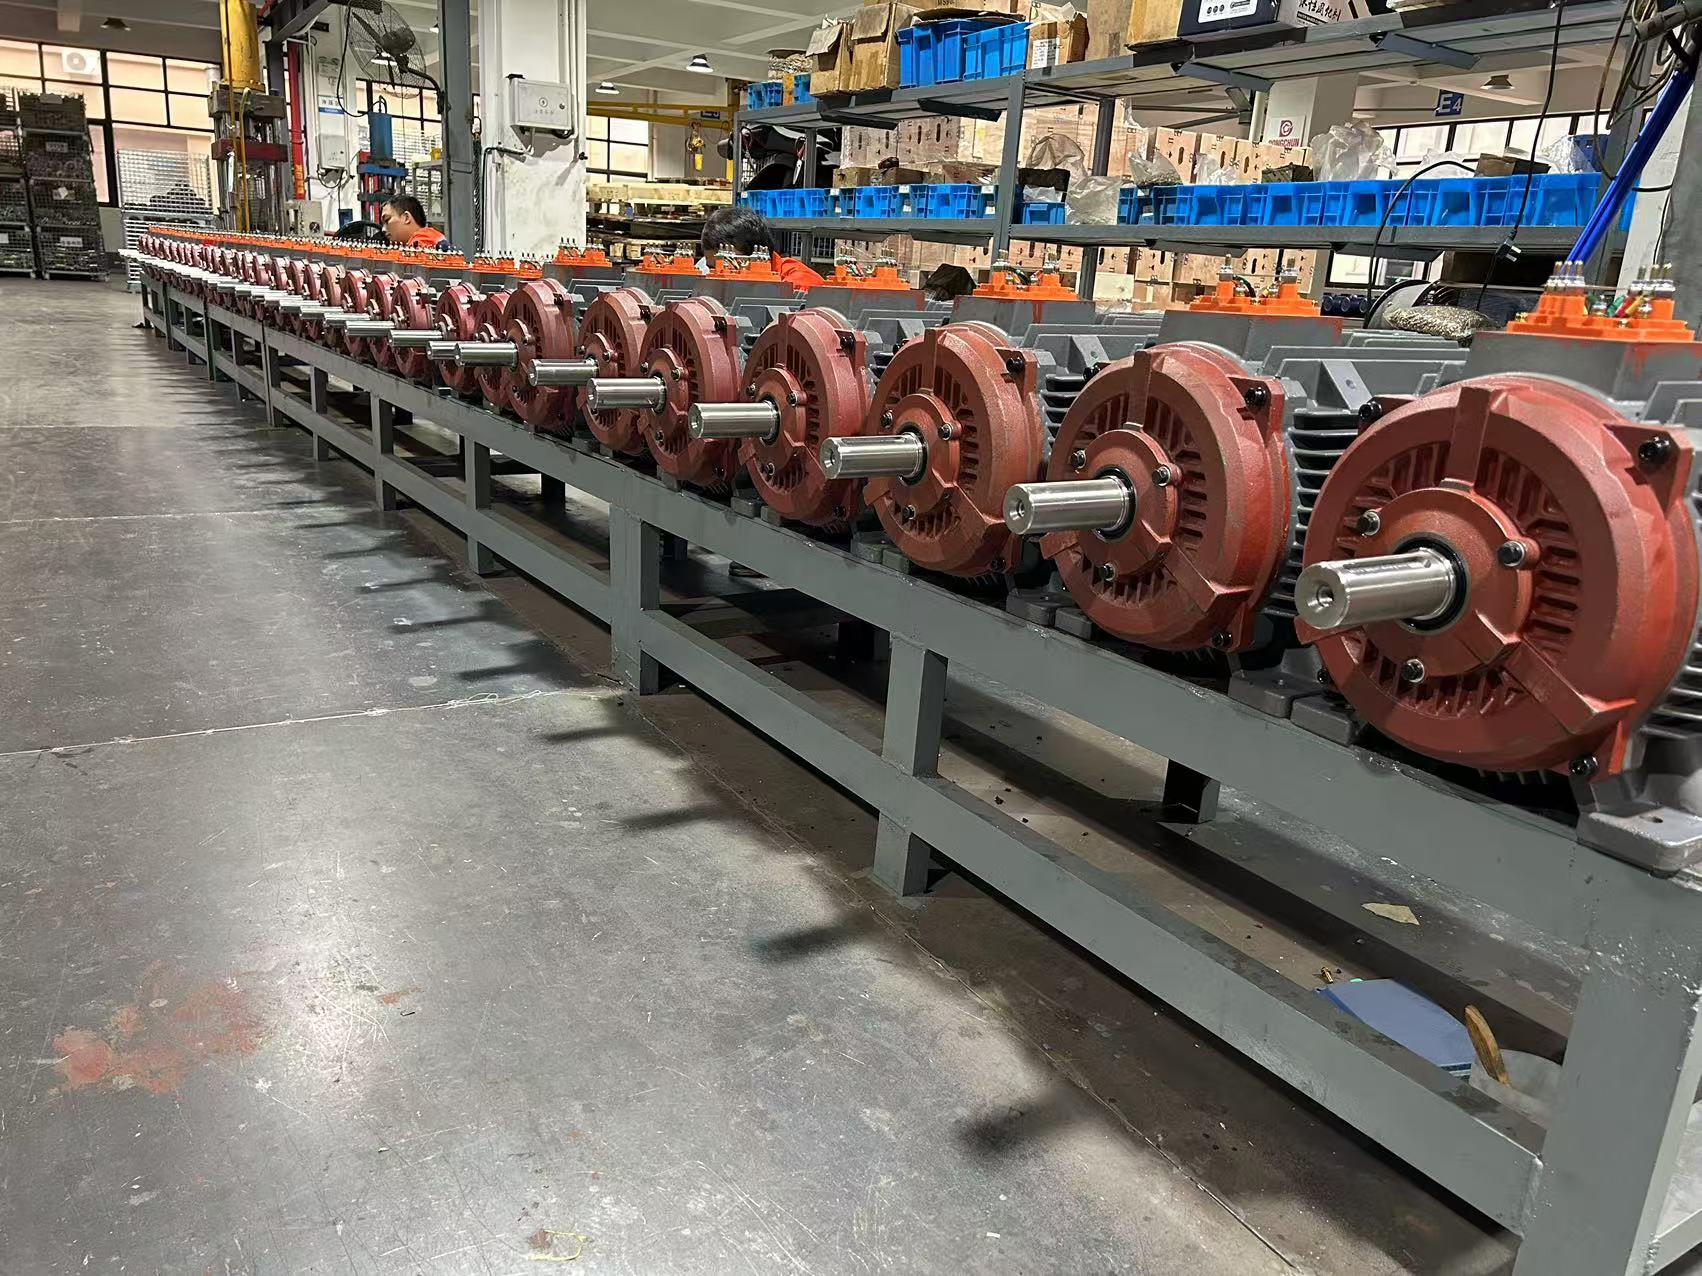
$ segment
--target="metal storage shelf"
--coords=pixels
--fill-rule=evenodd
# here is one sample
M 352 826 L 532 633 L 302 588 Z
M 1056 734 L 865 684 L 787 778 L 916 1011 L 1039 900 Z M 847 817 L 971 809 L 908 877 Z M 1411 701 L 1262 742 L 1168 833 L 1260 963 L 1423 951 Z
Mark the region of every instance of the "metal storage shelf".
M 1026 72 L 1021 76 L 867 92 L 815 103 L 739 112 L 738 121 L 798 126 L 892 122 L 920 116 L 1004 109 L 1011 84 L 1072 99 L 1085 96 L 1114 98 L 1262 89 L 1280 80 L 1396 68 L 1426 62 L 1465 67 L 1491 60 L 1496 71 L 1548 61 L 1556 13 L 1548 0 L 1490 0 L 1486 3 L 1421 9 L 1302 29 L 1270 27 L 1150 45 L 1117 57 Z M 1619 0 L 1587 0 L 1568 4 L 1561 18 L 1562 46 L 1610 40 L 1624 7 Z M 1457 16 L 1469 6 L 1471 17 Z
M 942 114 L 998 119 L 1036 102 L 1095 102 L 1100 115 L 1092 171 L 1106 172 L 1115 101 L 1131 98 L 1137 108 L 1214 111 L 1229 102 L 1244 107 L 1251 95 L 1280 81 L 1426 64 L 1500 71 L 1547 63 L 1558 16 L 1562 47 L 1610 40 L 1624 10 L 1623 0 L 1573 0 L 1557 14 L 1549 0 L 1485 0 L 1481 3 L 1437 6 L 1302 29 L 1269 27 L 1151 45 L 1112 58 L 1064 65 L 1007 77 L 869 92 L 737 113 L 733 135 L 735 180 L 741 171 L 742 124 L 776 124 L 805 130 L 807 168 L 813 167 L 815 129 L 843 125 L 894 126 L 903 120 Z M 1333 241 L 1324 234 L 1274 238 L 1265 227 L 1226 236 L 1222 227 L 1180 227 L 1162 237 L 1133 233 L 1100 237 L 1097 228 L 1027 228 L 1015 223 L 1015 179 L 1021 130 L 1007 129 L 999 167 L 997 215 L 973 232 L 923 222 L 863 223 L 870 236 L 898 233 L 947 242 L 990 242 L 1001 250 L 1012 238 L 1098 248 L 1159 243 L 1178 246 L 1327 248 L 1370 242 L 1374 232 Z M 1493 250 L 1506 234 L 1425 239 L 1408 230 L 1385 236 L 1399 257 L 1431 256 L 1449 249 Z M 1533 227 L 1520 230 L 1518 243 L 1528 250 L 1564 252 L 1577 237 Z M 785 227 L 850 239 L 840 224 L 788 218 Z M 1083 296 L 1092 296 L 1098 253 L 1089 252 L 1077 282 Z
M 1493 251 L 1508 235 L 1508 227 L 1389 227 L 1379 236 L 1376 227 L 1246 227 L 1115 225 L 1074 226 L 1013 225 L 1008 239 L 1093 247 L 1155 246 L 1168 250 L 1191 252 L 1214 248 L 1234 249 L 1273 248 L 1353 250 L 1367 249 L 1376 241 L 1380 255 L 1399 257 L 1431 257 L 1446 251 Z M 776 229 L 850 239 L 873 239 L 895 234 L 945 242 L 988 242 L 998 230 L 994 219 L 947 221 L 924 219 L 780 219 L 770 219 Z M 1572 246 L 1581 231 L 1578 227 L 1524 227 L 1519 233 L 1520 248 L 1537 252 L 1561 252 Z
M 294 420 L 313 434 L 316 459 L 344 455 L 371 471 L 382 509 L 404 497 L 465 534 L 474 571 L 496 571 L 499 557 L 610 624 L 615 670 L 639 694 L 655 691 L 664 665 L 881 813 L 873 875 L 894 889 L 915 891 L 929 846 L 1524 1239 L 1515 1276 L 1585 1276 L 1666 1269 L 1702 1239 L 1702 1126 L 1687 1138 L 1702 1061 L 1702 871 L 1662 878 L 1580 846 L 1570 826 L 1501 804 L 1374 751 L 1339 745 L 1101 646 L 1046 628 L 660 480 L 150 281 L 143 315 L 168 343 L 265 405 L 270 421 Z M 1105 872 L 937 773 L 948 661 L 1160 754 L 1197 779 L 1207 776 L 1322 829 L 1319 855 L 1355 855 L 1373 879 L 1419 875 L 1472 906 L 1485 929 L 1553 937 L 1580 983 L 1570 1022 L 1560 1096 L 1546 1130 L 1413 1056 L 1174 912 L 1129 877 Z M 884 741 L 872 745 L 830 709 L 661 608 L 659 574 L 662 534 L 673 535 L 890 633 L 893 645 Z M 575 557 L 542 524 L 492 502 L 493 453 L 609 505 L 609 571 Z M 461 436 L 465 482 L 451 486 L 395 452 L 397 408 Z M 358 419 L 332 414 L 332 376 L 359 393 Z M 283 376 L 288 361 L 307 379 L 304 395 Z

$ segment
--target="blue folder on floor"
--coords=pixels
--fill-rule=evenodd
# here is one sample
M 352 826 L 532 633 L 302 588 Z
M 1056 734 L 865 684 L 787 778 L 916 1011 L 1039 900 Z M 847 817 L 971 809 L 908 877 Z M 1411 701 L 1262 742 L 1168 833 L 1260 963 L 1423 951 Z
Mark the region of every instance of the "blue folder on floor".
M 1316 992 L 1347 1013 L 1444 1070 L 1462 1076 L 1469 1073 L 1474 1054 L 1466 1028 L 1440 1006 L 1394 980 L 1356 980 L 1317 988 Z

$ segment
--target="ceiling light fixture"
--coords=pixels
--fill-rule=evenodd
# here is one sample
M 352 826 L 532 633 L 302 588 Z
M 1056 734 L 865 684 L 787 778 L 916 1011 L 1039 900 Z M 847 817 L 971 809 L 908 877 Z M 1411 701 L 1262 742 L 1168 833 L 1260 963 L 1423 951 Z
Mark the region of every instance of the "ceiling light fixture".
M 1486 90 L 1504 92 L 1512 90 L 1514 86 L 1510 76 L 1504 73 L 1497 73 L 1490 76 L 1481 87 Z
M 686 69 L 692 72 L 703 74 L 714 74 L 713 67 L 705 54 L 699 52 L 691 58 Z
M 115 31 L 128 31 L 129 27 L 126 21 L 118 17 L 107 17 L 102 24 L 103 29 Z
M 604 95 L 618 95 L 619 90 L 612 82 L 604 81 L 597 85 L 595 92 Z

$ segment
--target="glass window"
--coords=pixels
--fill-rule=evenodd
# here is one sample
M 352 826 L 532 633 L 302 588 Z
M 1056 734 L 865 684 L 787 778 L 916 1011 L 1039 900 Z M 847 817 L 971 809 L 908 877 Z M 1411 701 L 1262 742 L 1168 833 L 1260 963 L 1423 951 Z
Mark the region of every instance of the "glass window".
M 37 81 L 41 75 L 41 63 L 38 46 L 34 44 L 0 39 L 0 79 L 20 78 L 26 81 Z
M 1465 155 L 1500 154 L 1506 149 L 1508 133 L 1508 121 L 1498 120 L 1457 125 L 1452 149 Z
M 622 143 L 615 143 L 610 146 L 609 166 L 611 170 L 631 175 L 648 176 L 649 151 L 647 145 L 634 145 Z
M 609 168 L 609 146 L 606 141 L 590 140 L 587 144 L 587 165 L 589 169 L 602 172 L 606 174 Z
M 148 127 L 119 123 L 112 125 L 114 152 L 135 151 L 146 151 L 182 153 L 204 158 L 210 156 L 212 139 L 208 134 L 165 128 Z
M 113 87 L 110 91 L 113 119 L 144 124 L 167 124 L 166 94 L 126 88 Z
M 1510 128 L 1508 146 L 1510 150 L 1527 157 L 1533 155 L 1539 122 L 1534 118 L 1513 121 Z
M 611 141 L 638 144 L 647 148 L 650 141 L 649 125 L 646 121 L 605 118 L 605 122 L 608 126 L 608 135 Z
M 0 91 L 12 97 L 22 93 L 35 93 L 41 91 L 42 85 L 39 80 L 0 75 Z
M 208 113 L 206 95 L 169 94 L 170 125 L 180 128 L 190 128 L 210 131 L 213 124 Z
M 109 79 L 112 85 L 144 89 L 164 90 L 166 86 L 163 62 L 161 58 L 114 52 L 107 55 Z
M 167 88 L 174 93 L 186 93 L 198 95 L 204 99 L 218 78 L 217 68 L 204 63 L 169 59 L 165 63 Z
M 84 102 L 86 117 L 91 120 L 105 118 L 104 96 L 99 84 L 82 84 L 50 80 L 46 82 L 45 91 L 73 98 L 80 98 Z
M 1446 151 L 1448 144 L 1448 128 L 1444 126 L 1425 126 L 1400 129 L 1395 149 L 1397 157 L 1401 159 L 1423 159 L 1432 154 Z
M 93 174 L 98 198 L 103 203 L 110 204 L 115 202 L 107 165 L 106 126 L 101 124 L 92 124 L 89 128 L 89 132 Z
M 44 45 L 42 49 L 43 77 L 95 84 L 101 83 L 101 54 L 96 50 L 64 46 Z

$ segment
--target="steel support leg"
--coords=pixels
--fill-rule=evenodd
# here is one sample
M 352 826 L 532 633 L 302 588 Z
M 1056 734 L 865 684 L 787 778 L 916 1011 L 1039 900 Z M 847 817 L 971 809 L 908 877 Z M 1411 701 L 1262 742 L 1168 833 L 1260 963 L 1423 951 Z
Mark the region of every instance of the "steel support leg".
M 278 356 L 263 330 L 260 348 L 262 374 L 266 390 L 264 402 L 267 428 L 278 428 L 278 417 L 275 400 L 281 392 L 281 367 Z
M 476 510 L 488 510 L 492 504 L 491 452 L 489 446 L 463 438 L 464 469 L 466 498 L 469 508 Z M 500 568 L 494 554 L 469 531 L 467 538 L 469 568 L 480 576 L 495 574 Z
M 561 506 L 566 504 L 566 486 L 565 481 L 545 475 L 541 477 L 540 495 L 543 503 L 548 506 Z
M 1208 822 L 1216 817 L 1220 786 L 1218 781 L 1171 759 L 1167 766 L 1162 802 L 1162 818 L 1173 823 L 1199 824 Z
M 626 509 L 610 507 L 610 577 L 612 597 L 611 634 L 613 668 L 622 682 L 642 696 L 659 690 L 661 667 L 644 651 L 640 637 L 645 612 L 658 609 L 660 601 L 661 532 Z
M 328 373 L 316 366 L 310 370 L 309 388 L 310 392 L 310 404 L 316 415 L 323 416 L 328 415 Z M 313 460 L 318 461 L 333 459 L 334 454 L 330 446 L 317 431 L 310 431 L 313 442 Z
M 1515 1276 L 1605 1276 L 1646 1272 L 1702 1070 L 1702 1041 L 1696 1032 L 1702 1004 L 1702 945 L 1696 936 L 1621 907 L 1621 916 L 1606 918 L 1591 941 L 1596 953 L 1584 978 L 1566 1051 L 1559 1093 L 1543 1146 L 1521 1244 L 1513 1269 Z
M 945 657 L 896 634 L 892 639 L 882 757 L 905 773 L 917 776 L 937 775 L 948 667 Z M 877 882 L 902 897 L 925 891 L 933 848 L 916 836 L 895 816 L 882 812 L 879 821 L 872 874 Z
M 384 479 L 385 466 L 394 453 L 395 427 L 395 408 L 374 392 L 370 397 L 371 423 L 375 453 L 374 475 L 376 500 L 381 510 L 392 511 L 399 507 L 398 491 Z

